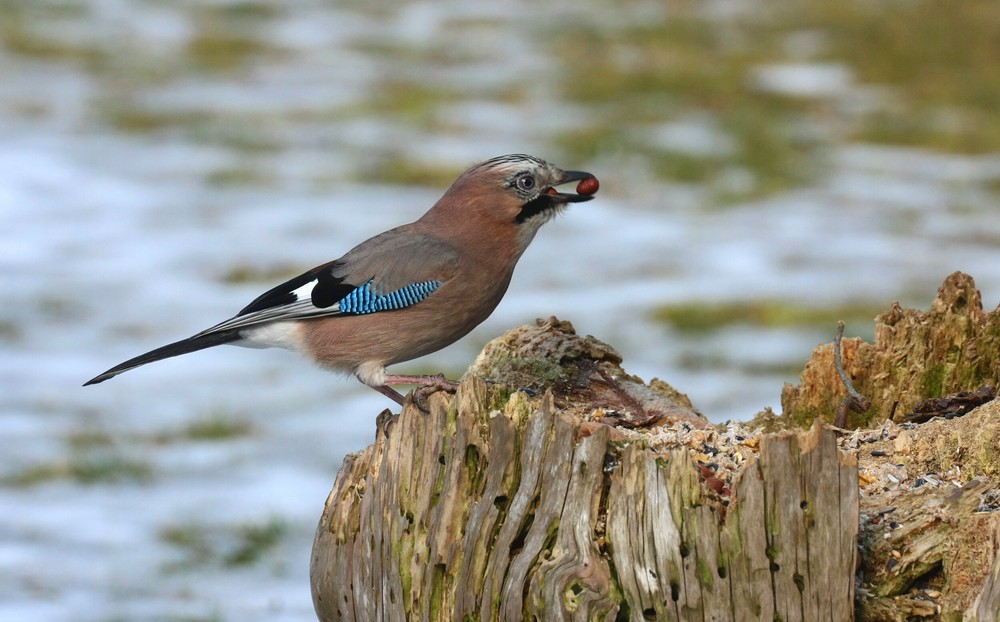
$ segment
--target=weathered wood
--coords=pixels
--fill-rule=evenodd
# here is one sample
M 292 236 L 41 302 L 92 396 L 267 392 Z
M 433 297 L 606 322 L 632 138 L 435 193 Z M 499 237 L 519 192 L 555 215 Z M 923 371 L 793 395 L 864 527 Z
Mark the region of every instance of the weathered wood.
M 887 423 L 877 430 L 857 432 L 842 444 L 858 447 L 862 488 L 860 531 L 862 594 L 858 607 L 861 620 L 904 619 L 908 616 L 931 615 L 933 619 L 951 619 L 962 615 L 971 620 L 996 620 L 983 612 L 996 610 L 997 603 L 990 578 L 1000 553 L 997 542 L 1000 519 L 996 498 L 987 503 L 985 492 L 996 491 L 1000 465 L 1000 402 L 991 402 L 960 418 L 949 420 L 938 418 L 921 425 Z
M 724 496 L 707 487 L 690 449 L 657 447 L 653 433 L 594 422 L 608 418 L 607 410 L 584 412 L 578 395 L 550 391 L 536 398 L 470 377 L 462 382 L 456 397 L 432 394 L 426 414 L 409 404 L 399 416 L 381 415 L 375 445 L 345 460 L 317 530 L 312 565 L 314 603 L 322 620 L 563 619 L 600 620 L 849 620 L 852 615 L 858 503 L 856 463 L 852 455 L 837 451 L 834 432 L 818 427 L 805 434 L 781 433 L 761 442 L 759 462 L 751 459 Z M 617 362 L 605 361 L 599 370 L 585 357 L 571 357 L 572 392 L 581 390 L 581 377 L 589 378 L 603 397 L 623 404 L 637 394 L 644 416 L 618 416 L 625 421 L 664 419 L 649 413 L 673 412 L 681 430 L 700 420 L 682 407 L 658 404 L 654 394 L 607 384 Z M 560 330 L 558 325 L 541 326 L 540 331 Z
M 455 395 L 433 394 L 426 414 L 408 404 L 399 415 L 381 414 L 375 444 L 344 461 L 317 528 L 311 569 L 315 607 L 321 620 L 853 620 L 1000 620 L 1000 401 L 989 402 L 956 419 L 880 426 L 839 437 L 814 420 L 831 417 L 843 393 L 828 351 L 811 362 L 791 403 L 815 409 L 812 430 L 762 435 L 737 423 L 712 427 L 679 392 L 658 380 L 647 384 L 621 370 L 619 354 L 593 337 L 577 337 L 569 324 L 554 319 L 519 328 L 486 347 Z M 921 390 L 960 386 L 959 379 L 989 379 L 1000 359 L 986 356 L 1000 341 L 1000 313 L 983 314 L 970 277 L 956 273 L 947 280 L 929 314 L 894 308 L 880 327 L 875 347 L 845 346 L 845 365 L 862 392 L 871 389 L 878 412 L 892 412 L 930 396 Z M 919 375 L 919 359 L 938 370 L 930 376 Z M 786 413 L 770 422 L 795 423 Z
M 981 591 L 965 613 L 970 620 L 974 620 L 996 622 L 1000 621 L 1000 521 L 993 521 L 993 527 L 989 544 L 992 546 L 994 559 L 992 566 Z
M 957 271 L 944 281 L 928 312 L 901 308 L 898 303 L 876 318 L 875 342 L 870 344 L 856 338 L 843 340 L 844 367 L 859 392 L 872 401 L 872 408 L 864 415 L 851 415 L 848 427 L 877 424 L 886 419 L 900 421 L 921 401 L 965 391 L 975 391 L 986 385 L 1000 385 L 1000 309 L 987 313 L 983 311 L 982 298 L 971 276 Z M 837 405 L 847 393 L 834 368 L 832 344 L 827 343 L 817 347 L 802 373 L 800 385 L 786 384 L 782 393 L 782 420 L 777 425 L 808 427 L 817 416 L 831 422 Z

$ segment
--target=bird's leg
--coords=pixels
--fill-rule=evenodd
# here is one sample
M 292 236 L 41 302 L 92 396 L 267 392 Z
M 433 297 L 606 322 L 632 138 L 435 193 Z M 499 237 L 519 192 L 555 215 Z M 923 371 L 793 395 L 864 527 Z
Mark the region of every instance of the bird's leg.
M 383 385 L 379 386 L 373 386 L 372 388 L 381 393 L 395 402 L 399 405 L 402 406 L 405 400 L 401 394 L 387 385 Z

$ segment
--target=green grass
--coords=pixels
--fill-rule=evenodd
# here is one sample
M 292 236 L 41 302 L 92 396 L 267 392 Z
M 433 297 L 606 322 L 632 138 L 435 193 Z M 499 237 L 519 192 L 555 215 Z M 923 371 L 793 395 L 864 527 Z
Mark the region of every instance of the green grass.
M 831 337 L 836 329 L 837 322 L 842 320 L 859 328 L 873 326 L 874 318 L 885 309 L 864 303 L 841 305 L 830 307 L 812 307 L 789 301 L 771 300 L 742 302 L 703 303 L 693 302 L 664 306 L 654 312 L 654 319 L 679 331 L 689 333 L 705 333 L 736 325 L 745 325 L 766 328 L 795 327 L 830 327 Z
M 279 15 L 279 9 L 265 3 L 239 2 L 234 4 L 200 5 L 190 14 L 196 29 L 184 49 L 186 64 L 201 71 L 216 72 L 226 72 L 241 71 L 255 61 L 263 57 L 279 58 L 286 52 L 266 44 L 257 31 Z
M 218 413 L 212 413 L 207 416 L 189 423 L 183 431 L 183 437 L 191 440 L 210 441 L 225 440 L 244 437 L 253 433 L 253 427 L 248 421 L 228 416 Z
M 33 3 L 5 0 L 0 3 L 0 47 L 10 54 L 25 56 L 44 61 L 62 62 L 89 69 L 106 68 L 112 57 L 110 51 L 95 43 L 60 40 L 52 35 L 44 26 L 51 20 L 70 19 L 81 19 L 87 9 L 82 5 Z
M 133 483 L 148 483 L 154 477 L 154 469 L 151 463 L 119 448 L 121 439 L 103 429 L 89 424 L 84 426 L 65 435 L 63 442 L 66 451 L 62 456 L 12 469 L 0 476 L 0 485 L 15 487 L 30 487 L 55 481 L 64 480 L 86 485 Z
M 254 565 L 273 549 L 287 536 L 289 529 L 287 522 L 278 517 L 272 517 L 262 522 L 233 525 L 217 525 L 198 522 L 191 522 L 166 527 L 160 533 L 160 540 L 181 552 L 182 560 L 166 567 L 167 572 L 183 571 L 192 567 L 211 565 L 232 568 Z
M 185 53 L 189 58 L 192 66 L 202 70 L 220 72 L 238 69 L 246 66 L 257 57 L 274 51 L 261 43 L 254 37 L 227 33 L 209 29 L 210 27 L 202 30 L 193 37 L 186 46 Z
M 212 411 L 189 422 L 179 429 L 172 429 L 159 432 L 147 437 L 131 439 L 138 443 L 151 443 L 160 445 L 193 441 L 198 442 L 214 442 L 232 440 L 244 438 L 253 434 L 254 430 L 252 423 L 238 416 L 220 412 Z
M 610 152 L 644 154 L 656 173 L 666 180 L 707 183 L 735 166 L 751 172 L 755 182 L 747 197 L 789 188 L 811 178 L 812 168 L 806 165 L 811 157 L 820 157 L 815 143 L 794 137 L 791 123 L 819 110 L 818 104 L 758 93 L 748 88 L 749 71 L 758 63 L 768 59 L 772 53 L 766 41 L 754 47 L 729 46 L 719 28 L 699 18 L 681 16 L 677 19 L 611 32 L 588 29 L 572 29 L 559 39 L 555 51 L 569 69 L 564 75 L 563 92 L 568 100 L 586 103 L 601 111 L 594 125 L 565 134 L 559 140 L 562 149 L 595 157 Z M 686 117 L 697 112 L 708 112 L 737 147 L 732 155 L 703 157 L 668 152 L 646 143 L 642 133 L 634 130 Z
M 153 469 L 149 463 L 112 452 L 73 453 L 67 460 L 31 465 L 0 477 L 0 485 L 16 487 L 29 487 L 53 481 L 66 479 L 82 484 L 146 483 L 152 479 Z
M 14 487 L 29 487 L 61 480 L 66 480 L 87 485 L 133 483 L 143 484 L 153 480 L 155 471 L 152 463 L 136 456 L 145 447 L 182 442 L 224 441 L 243 438 L 254 433 L 252 423 L 237 417 L 218 412 L 212 412 L 192 421 L 180 429 L 151 434 L 116 434 L 98 427 L 87 426 L 66 435 L 64 439 L 65 454 L 60 457 L 12 469 L 0 476 L 0 485 Z M 132 447 L 133 451 L 123 451 L 124 446 Z
M 129 133 L 138 133 L 157 132 L 182 128 L 196 127 L 211 121 L 211 114 L 194 111 L 175 111 L 155 110 L 141 104 L 131 98 L 119 96 L 101 107 L 96 113 L 95 120 L 118 130 Z
M 250 164 L 235 166 L 217 169 L 207 172 L 204 178 L 206 186 L 243 188 L 257 186 L 259 187 L 273 185 L 278 181 L 278 177 L 265 170 L 261 167 Z
M 928 0 L 818 2 L 807 0 L 762 3 L 752 11 L 720 18 L 707 16 L 702 2 L 669 0 L 662 5 L 663 17 L 620 27 L 609 27 L 597 17 L 581 16 L 537 29 L 539 46 L 554 62 L 551 72 L 503 85 L 467 87 L 431 80 L 423 67 L 460 66 L 483 62 L 483 51 L 449 45 L 449 37 L 419 42 L 357 39 L 352 50 L 390 68 L 353 102 L 271 113 L 229 113 L 212 110 L 157 109 L 149 104 L 148 89 L 195 79 L 243 80 L 245 72 L 263 64 L 293 62 L 295 51 L 271 44 L 265 34 L 287 9 L 261 0 L 193 5 L 179 9 L 193 30 L 176 55 L 165 57 L 136 44 L 124 51 L 96 37 L 61 37 L 49 23 L 91 20 L 86 2 L 0 2 L 0 47 L 4 52 L 97 75 L 103 93 L 87 111 L 94 121 L 123 132 L 179 134 L 201 144 L 225 147 L 239 153 L 276 155 L 285 145 L 281 130 L 288 125 L 335 125 L 360 120 L 461 139 L 466 128 L 447 117 L 446 107 L 472 99 L 522 105 L 537 104 L 537 79 L 547 79 L 561 102 L 581 108 L 589 121 L 552 136 L 551 156 L 560 161 L 629 158 L 643 163 L 660 180 L 703 185 L 710 203 L 725 205 L 809 184 L 822 177 L 830 150 L 847 142 L 870 142 L 972 154 L 1000 152 L 1000 72 L 995 69 L 1000 50 L 1000 5 L 993 0 L 966 0 L 945 4 Z M 763 92 L 752 83 L 755 71 L 764 65 L 789 62 L 830 63 L 848 68 L 856 85 L 882 94 L 860 107 L 848 97 L 801 98 Z M 357 180 L 442 187 L 454 180 L 453 166 L 439 168 L 402 148 L 380 153 L 360 151 Z M 707 156 L 672 151 L 649 142 L 648 131 L 664 123 L 676 123 L 694 115 L 707 116 L 735 149 Z M 205 183 L 222 186 L 252 186 L 272 183 L 272 173 L 252 163 L 206 172 Z M 480 32 L 491 37 L 511 26 L 506 19 L 456 17 L 445 22 L 445 32 Z M 26 116 L 50 114 L 45 102 L 12 102 L 10 111 Z M 372 17 L 393 15 L 391 8 L 353 2 L 349 6 Z M 622 10 L 608 1 L 594 10 L 607 12 Z M 814 42 L 806 49 L 788 42 L 804 38 Z
M 931 0 L 827 3 L 795 0 L 766 3 L 753 12 L 721 21 L 707 19 L 694 2 L 677 1 L 665 3 L 667 18 L 617 30 L 570 24 L 553 37 L 552 52 L 561 60 L 560 85 L 565 99 L 588 106 L 594 122 L 558 137 L 560 149 L 579 157 L 643 156 L 657 175 L 669 181 L 706 183 L 713 190 L 716 179 L 734 167 L 752 174 L 753 184 L 735 191 L 719 186 L 714 198 L 721 203 L 775 193 L 816 179 L 822 173 L 829 148 L 838 142 L 854 140 L 963 153 L 987 153 L 1000 151 L 1000 75 L 995 66 L 1000 53 L 1000 6 L 992 0 L 970 0 L 946 5 Z M 756 90 L 751 80 L 754 70 L 766 63 L 809 62 L 842 64 L 853 73 L 857 85 L 880 88 L 889 94 L 870 109 L 844 108 L 835 100 L 787 97 Z M 636 129 L 685 118 L 694 112 L 709 113 L 738 148 L 733 154 L 708 158 L 674 154 L 650 145 Z M 818 42 L 812 53 L 790 53 L 785 42 L 805 32 Z
M 455 171 L 453 166 L 438 167 L 413 158 L 397 154 L 384 154 L 374 157 L 373 161 L 359 171 L 358 179 L 363 182 L 378 183 L 386 183 L 413 186 L 425 186 L 439 189 L 448 187 L 455 179 Z
M 973 0 L 944 4 L 928 0 L 909 1 L 818 3 L 799 0 L 784 4 L 791 9 L 783 19 L 805 29 L 816 29 L 826 34 L 828 49 L 821 59 L 847 62 L 862 84 L 887 85 L 896 91 L 895 105 L 864 119 L 854 136 L 861 139 L 964 153 L 988 153 L 1000 149 L 1000 74 L 996 69 L 996 59 L 1000 57 L 1000 5 L 990 0 Z

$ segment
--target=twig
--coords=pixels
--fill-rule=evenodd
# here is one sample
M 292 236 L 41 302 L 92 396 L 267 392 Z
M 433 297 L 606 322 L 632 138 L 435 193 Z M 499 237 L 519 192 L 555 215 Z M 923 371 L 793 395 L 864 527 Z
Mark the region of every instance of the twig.
M 841 350 L 841 344 L 845 325 L 843 321 L 839 321 L 834 343 L 834 362 L 837 373 L 848 391 L 848 395 L 840 401 L 834 420 L 834 425 L 841 428 L 845 428 L 847 424 L 848 410 L 861 414 L 865 412 L 871 405 L 870 400 L 861 394 L 855 389 L 851 380 L 843 368 Z

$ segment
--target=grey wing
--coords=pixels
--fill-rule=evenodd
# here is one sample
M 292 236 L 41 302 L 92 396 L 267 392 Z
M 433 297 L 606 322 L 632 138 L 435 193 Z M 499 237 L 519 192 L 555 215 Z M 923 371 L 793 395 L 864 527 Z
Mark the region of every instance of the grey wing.
M 357 246 L 339 259 L 317 267 L 267 291 L 244 308 L 234 317 L 203 331 L 196 336 L 250 327 L 266 323 L 343 315 L 353 315 L 392 310 L 419 303 L 454 275 L 458 267 L 458 252 L 432 236 L 411 231 L 405 225 L 376 236 Z

